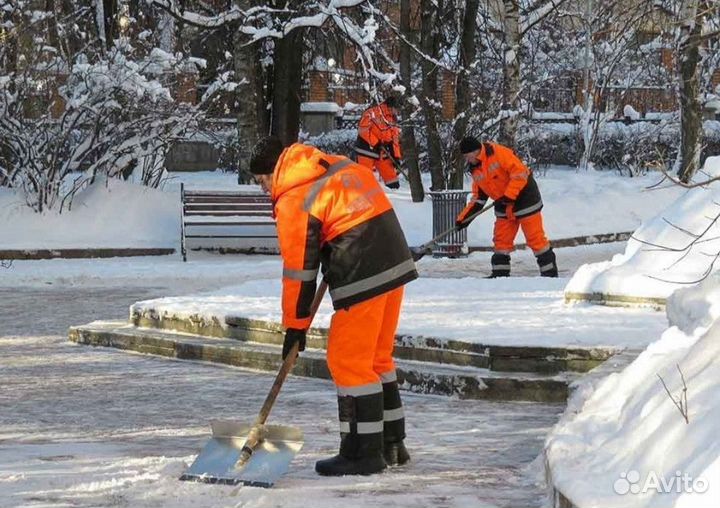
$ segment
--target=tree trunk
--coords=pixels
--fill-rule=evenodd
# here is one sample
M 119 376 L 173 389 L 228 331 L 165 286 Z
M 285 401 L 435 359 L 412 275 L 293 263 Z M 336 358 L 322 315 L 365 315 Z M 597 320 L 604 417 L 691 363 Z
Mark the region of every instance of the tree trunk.
M 503 103 L 502 108 L 507 117 L 502 120 L 500 127 L 499 142 L 507 146 L 514 147 L 518 122 L 519 108 L 520 76 L 520 43 L 519 20 L 519 9 L 517 0 L 504 0 L 504 16 L 503 21 L 505 46 L 504 51 L 503 74 L 504 79 L 503 88 Z
M 402 128 L 402 148 L 405 165 L 408 169 L 409 184 L 413 202 L 422 202 L 424 198 L 424 190 L 419 169 L 417 147 L 414 126 L 406 121 L 411 117 L 414 108 L 406 101 L 402 102 L 402 115 L 406 122 Z M 407 44 L 401 42 L 399 59 L 401 80 L 405 88 L 405 94 L 408 98 L 413 95 L 412 88 L 412 68 L 411 47 Z M 410 25 L 410 0 L 401 0 L 401 11 L 400 30 L 405 39 L 414 43 L 415 39 Z
M 158 30 L 160 33 L 160 39 L 159 41 L 161 49 L 171 54 L 174 54 L 176 50 L 176 26 L 175 19 L 168 12 L 164 12 L 160 15 L 160 19 L 158 25 Z
M 106 49 L 111 49 L 113 45 L 113 41 L 117 36 L 116 24 L 117 4 L 117 0 L 103 0 L 104 4 L 104 29 Z
M 258 70 L 258 43 L 243 46 L 246 36 L 238 30 L 235 30 L 233 63 L 236 82 L 240 83 L 235 91 L 235 99 L 239 106 L 237 116 L 238 150 L 238 183 L 247 183 L 252 180 L 249 170 L 249 160 L 251 149 L 262 135 L 266 135 L 268 131 L 260 129 L 261 123 L 259 115 L 260 108 L 257 103 L 263 104 L 262 96 L 257 93 L 259 77 Z
M 272 110 L 272 133 L 278 136 L 286 146 L 297 142 L 299 130 L 302 76 L 303 29 L 296 29 L 281 39 L 275 41 L 275 49 L 273 59 L 273 73 L 274 71 Z
M 679 99 L 681 114 L 681 145 L 679 155 L 679 161 L 678 176 L 682 182 L 688 183 L 699 168 L 700 160 L 700 143 L 702 135 L 702 122 L 699 98 L 699 64 L 700 60 L 699 49 L 702 24 L 702 20 L 698 13 L 698 0 L 689 0 L 685 5 L 681 21 L 678 62 L 678 71 L 680 80 L 679 93 Z
M 469 70 L 476 57 L 475 33 L 477 25 L 476 21 L 479 4 L 479 0 L 467 0 L 463 17 L 463 24 L 460 44 L 459 65 L 456 86 L 456 116 L 453 128 L 453 137 L 457 146 L 462 138 L 467 135 L 468 120 L 467 116 L 470 104 L 470 93 Z M 451 188 L 462 189 L 463 185 L 465 161 L 456 146 L 452 153 L 454 173 L 450 181 Z
M 435 107 L 437 103 L 437 86 L 438 76 L 436 64 L 424 57 L 421 62 L 422 78 L 422 90 L 421 105 L 425 119 L 427 146 L 427 153 L 432 185 L 430 190 L 444 190 L 446 185 L 442 165 L 442 147 L 437 125 L 437 113 Z M 437 25 L 437 7 L 432 0 L 422 0 L 421 7 L 421 51 L 435 60 L 437 56 L 437 37 L 435 32 L 439 29 Z
M 105 20 L 105 4 L 104 0 L 94 0 L 95 14 L 95 25 L 100 43 L 101 50 L 104 52 L 107 42 L 107 38 Z

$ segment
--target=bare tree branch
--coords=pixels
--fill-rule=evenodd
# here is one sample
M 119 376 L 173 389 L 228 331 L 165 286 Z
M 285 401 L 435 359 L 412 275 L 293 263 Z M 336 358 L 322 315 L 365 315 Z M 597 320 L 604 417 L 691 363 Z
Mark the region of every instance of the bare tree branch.
M 682 372 L 678 364 L 676 364 L 678 370 L 682 381 L 683 387 L 681 395 L 676 399 L 669 390 L 663 378 L 658 374 L 656 374 L 663 386 L 668 396 L 685 420 L 686 424 L 689 424 L 689 419 L 687 401 L 687 386 Z

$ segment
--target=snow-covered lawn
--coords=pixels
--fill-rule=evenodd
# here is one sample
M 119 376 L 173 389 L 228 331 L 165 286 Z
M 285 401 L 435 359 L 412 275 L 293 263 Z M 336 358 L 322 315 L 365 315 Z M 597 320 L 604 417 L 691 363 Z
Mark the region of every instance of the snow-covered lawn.
M 217 171 L 194 173 L 170 173 L 161 189 L 150 189 L 122 181 L 100 182 L 78 194 L 71 210 L 58 214 L 49 213 L 38 216 L 25 207 L 22 198 L 0 187 L 0 249 L 111 247 L 178 247 L 180 231 L 180 206 L 179 189 L 181 181 L 189 189 L 244 190 L 259 190 L 258 186 L 238 186 L 235 174 Z M 550 239 L 635 230 L 646 219 L 654 215 L 684 192 L 680 187 L 668 187 L 658 190 L 645 190 L 659 180 L 655 174 L 632 179 L 620 176 L 614 172 L 582 171 L 566 168 L 551 168 L 537 175 L 544 203 L 545 224 Z M 387 192 L 394 204 L 409 242 L 415 245 L 423 243 L 432 237 L 432 204 L 428 198 L 422 203 L 412 203 L 407 184 L 401 190 Z M 491 245 L 493 216 L 489 213 L 477 219 L 469 228 L 468 236 L 470 245 Z M 469 189 L 471 185 L 467 181 L 464 188 Z

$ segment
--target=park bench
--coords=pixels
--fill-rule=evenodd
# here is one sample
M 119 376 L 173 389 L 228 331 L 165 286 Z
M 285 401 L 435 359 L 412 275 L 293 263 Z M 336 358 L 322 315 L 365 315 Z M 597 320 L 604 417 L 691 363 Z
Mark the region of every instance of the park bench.
M 257 192 L 201 190 L 186 190 L 181 183 L 181 250 L 184 261 L 187 261 L 187 250 L 211 250 L 223 253 L 278 253 L 277 233 L 272 215 L 272 204 L 270 198 L 265 194 Z

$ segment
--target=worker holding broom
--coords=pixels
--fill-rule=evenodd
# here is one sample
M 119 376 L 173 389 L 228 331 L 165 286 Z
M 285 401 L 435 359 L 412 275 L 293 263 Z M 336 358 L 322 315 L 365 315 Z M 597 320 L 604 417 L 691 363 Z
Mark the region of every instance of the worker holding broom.
M 398 108 L 398 98 L 391 95 L 381 103 L 367 109 L 362 113 L 358 128 L 358 134 L 354 148 L 358 164 L 377 171 L 389 189 L 399 189 L 398 169 L 396 165 L 400 163 L 402 156 L 400 145 L 400 129 L 397 124 Z
M 510 275 L 510 254 L 514 249 L 514 240 L 519 229 L 522 228 L 527 244 L 532 250 L 536 258 L 541 276 L 558 277 L 558 270 L 554 252 L 544 230 L 541 210 L 543 205 L 538 187 L 530 170 L 511 149 L 499 144 L 487 142 L 482 143 L 474 137 L 466 137 L 461 140 L 459 148 L 467 163 L 472 177 L 472 199 L 456 218 L 456 229 L 465 229 L 484 207 L 489 197 L 493 199 L 496 219 L 493 238 L 494 252 L 491 258 L 492 272 L 490 277 L 505 277 Z
M 297 143 L 285 148 L 277 137 L 271 136 L 259 141 L 253 149 L 249 168 L 261 186 L 272 198 L 283 265 L 282 309 L 285 332 L 283 359 L 297 342 L 304 351 L 306 332 L 311 323 L 311 304 L 315 295 L 319 268 L 329 287 L 335 311 L 331 319 L 327 349 L 327 364 L 337 388 L 341 440 L 338 455 L 315 463 L 318 474 L 335 476 L 378 473 L 388 465 L 405 464 L 410 458 L 404 445 L 405 421 L 392 355 L 405 284 L 415 279 L 418 275 L 403 233 L 390 201 L 367 169 L 344 157 L 326 154 L 315 148 Z

